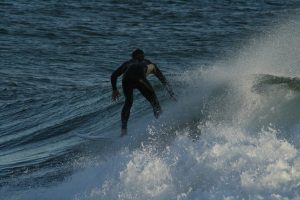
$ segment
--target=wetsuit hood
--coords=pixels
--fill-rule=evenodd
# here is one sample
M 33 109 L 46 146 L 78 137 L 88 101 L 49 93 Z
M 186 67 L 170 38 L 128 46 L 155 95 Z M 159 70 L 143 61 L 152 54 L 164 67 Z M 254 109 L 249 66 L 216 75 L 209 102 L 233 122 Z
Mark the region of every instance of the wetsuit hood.
M 137 49 L 133 51 L 132 54 L 131 53 L 133 59 L 141 61 L 144 60 L 144 53 L 141 49 Z

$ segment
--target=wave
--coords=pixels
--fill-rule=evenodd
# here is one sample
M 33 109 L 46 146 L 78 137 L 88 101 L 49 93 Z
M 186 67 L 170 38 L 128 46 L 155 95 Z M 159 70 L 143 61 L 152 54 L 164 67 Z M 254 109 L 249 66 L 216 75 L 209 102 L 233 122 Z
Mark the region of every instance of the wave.
M 179 95 L 178 102 L 163 101 L 164 113 L 158 121 L 153 119 L 151 111 L 140 117 L 136 117 L 129 122 L 130 135 L 124 139 L 118 139 L 97 155 L 82 158 L 71 164 L 74 168 L 79 168 L 68 179 L 58 184 L 51 186 L 34 188 L 12 194 L 15 198 L 30 199 L 262 199 L 294 199 L 299 198 L 300 183 L 300 140 L 299 132 L 300 128 L 299 117 L 300 100 L 299 85 L 300 69 L 297 65 L 300 53 L 299 28 L 291 22 L 281 27 L 277 27 L 271 36 L 261 38 L 253 44 L 248 44 L 241 54 L 230 60 L 221 61 L 210 67 L 200 67 L 194 70 L 187 71 L 173 80 L 182 85 L 175 90 Z M 88 149 L 96 148 L 98 144 Z
M 257 83 L 254 87 L 255 90 L 258 91 L 263 92 L 263 88 L 268 85 L 280 85 L 285 88 L 289 90 L 292 90 L 297 92 L 300 91 L 300 78 L 298 77 L 288 77 L 276 76 L 268 74 L 256 74 L 258 75 L 254 75 Z

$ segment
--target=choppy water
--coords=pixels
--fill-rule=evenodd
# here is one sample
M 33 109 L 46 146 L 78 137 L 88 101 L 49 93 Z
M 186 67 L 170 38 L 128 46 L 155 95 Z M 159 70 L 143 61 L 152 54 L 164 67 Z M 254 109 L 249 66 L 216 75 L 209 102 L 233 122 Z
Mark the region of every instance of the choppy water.
M 0 1 L 0 150 L 0 194 L 3 199 L 241 199 L 300 199 L 300 122 L 300 80 L 300 1 L 166 1 L 93 1 L 85 2 L 65 1 L 53 1 Z M 110 75 L 120 64 L 129 58 L 131 51 L 138 47 L 146 51 L 146 57 L 158 64 L 173 86 L 178 97 L 177 104 L 170 100 L 158 80 L 150 78 L 165 111 L 159 121 L 155 120 L 149 105 L 137 92 L 129 123 L 130 137 L 108 141 L 90 141 L 77 137 L 77 133 L 97 135 L 117 134 L 120 126 L 120 115 L 123 99 L 115 103 L 111 102 Z

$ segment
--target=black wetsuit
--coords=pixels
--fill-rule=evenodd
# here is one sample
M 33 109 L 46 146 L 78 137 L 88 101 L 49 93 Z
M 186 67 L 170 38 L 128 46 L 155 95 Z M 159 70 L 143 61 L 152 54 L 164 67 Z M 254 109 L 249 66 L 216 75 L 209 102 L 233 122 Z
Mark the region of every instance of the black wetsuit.
M 157 67 L 157 66 L 150 61 L 145 59 L 141 61 L 132 59 L 123 64 L 115 71 L 113 73 L 111 77 L 111 82 L 113 90 L 117 90 L 116 85 L 117 79 L 120 75 L 124 74 L 123 76 L 122 85 L 125 98 L 125 103 L 122 110 L 121 117 L 122 125 L 122 129 L 127 129 L 127 122 L 129 118 L 130 112 L 131 107 L 133 102 L 133 89 L 138 89 L 142 94 L 150 103 L 152 105 L 155 117 L 158 118 L 161 112 L 161 108 L 159 102 L 155 93 L 150 83 L 146 78 L 147 74 L 153 73 L 161 81 L 163 85 L 168 86 L 170 94 L 172 92 L 170 87 L 169 87 L 165 77 Z

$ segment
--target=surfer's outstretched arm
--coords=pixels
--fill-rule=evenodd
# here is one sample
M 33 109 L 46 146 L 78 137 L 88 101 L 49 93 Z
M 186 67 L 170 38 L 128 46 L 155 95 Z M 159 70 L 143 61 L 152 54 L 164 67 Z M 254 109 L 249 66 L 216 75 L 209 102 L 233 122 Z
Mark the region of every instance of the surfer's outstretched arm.
M 112 100 L 115 101 L 120 95 L 120 94 L 117 88 L 117 78 L 123 74 L 125 70 L 126 66 L 126 63 L 123 64 L 116 70 L 112 73 L 111 78 L 111 83 L 113 92 L 112 93 Z
M 166 89 L 171 97 L 175 100 L 176 100 L 175 95 L 173 91 L 171 86 L 165 77 L 156 65 L 153 66 L 155 66 L 155 70 L 154 68 L 153 73 L 160 81 L 166 88 Z

